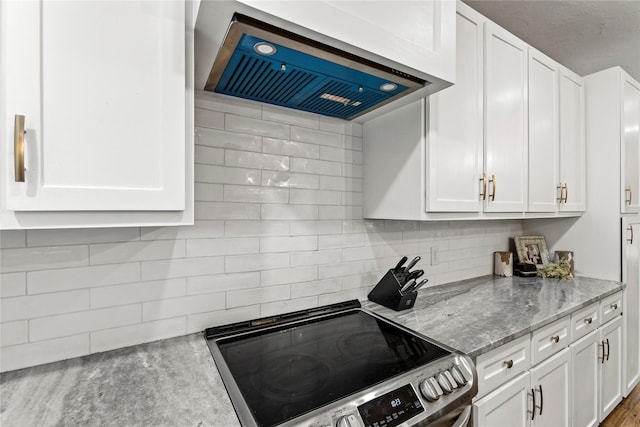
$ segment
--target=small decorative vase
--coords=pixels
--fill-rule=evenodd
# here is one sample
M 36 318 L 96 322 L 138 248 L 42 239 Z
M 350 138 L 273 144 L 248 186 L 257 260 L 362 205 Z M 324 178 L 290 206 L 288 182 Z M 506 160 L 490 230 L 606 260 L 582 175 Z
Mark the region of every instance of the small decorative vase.
M 510 277 L 513 276 L 513 254 L 510 252 L 494 252 L 494 274 L 498 276 Z

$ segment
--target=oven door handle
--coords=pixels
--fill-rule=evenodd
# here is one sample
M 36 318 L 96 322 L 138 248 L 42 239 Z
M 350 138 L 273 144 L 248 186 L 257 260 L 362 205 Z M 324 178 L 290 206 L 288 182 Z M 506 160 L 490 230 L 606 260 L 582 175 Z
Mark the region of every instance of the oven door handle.
M 472 411 L 472 407 L 468 404 L 463 410 L 455 422 L 452 427 L 467 427 L 469 424 L 471 416 Z

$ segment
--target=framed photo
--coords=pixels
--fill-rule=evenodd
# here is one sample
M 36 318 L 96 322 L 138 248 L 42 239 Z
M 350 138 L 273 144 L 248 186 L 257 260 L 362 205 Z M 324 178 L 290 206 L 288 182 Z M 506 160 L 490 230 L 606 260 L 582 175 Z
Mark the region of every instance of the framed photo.
M 549 263 L 549 254 L 546 242 L 543 236 L 523 236 L 514 238 L 518 259 L 519 262 L 533 264 L 539 267 L 543 266 Z

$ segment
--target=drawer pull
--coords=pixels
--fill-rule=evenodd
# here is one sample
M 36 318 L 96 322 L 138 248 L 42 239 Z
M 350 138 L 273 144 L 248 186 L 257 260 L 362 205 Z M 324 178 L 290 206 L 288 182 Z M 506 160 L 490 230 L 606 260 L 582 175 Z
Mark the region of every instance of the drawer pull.
M 591 324 L 593 320 L 592 317 L 588 317 L 590 318 L 585 319 L 585 321 L 587 324 Z
M 531 420 L 533 421 L 535 418 L 536 400 L 535 395 L 535 391 L 533 388 L 531 389 L 533 401 L 532 414 Z
M 509 369 L 513 367 L 513 360 L 510 359 L 510 360 L 505 361 L 504 364 L 506 365 L 507 369 Z
M 551 340 L 555 342 L 553 343 L 558 343 L 560 339 L 559 335 L 558 335 L 551 337 Z
M 609 340 L 607 337 L 606 341 L 606 345 L 607 349 L 606 354 L 606 358 L 607 362 L 609 360 L 610 350 L 609 344 Z M 604 353 L 604 348 L 603 351 Z
M 619 304 L 615 303 L 610 306 L 612 310 L 617 310 L 618 306 L 618 305 Z

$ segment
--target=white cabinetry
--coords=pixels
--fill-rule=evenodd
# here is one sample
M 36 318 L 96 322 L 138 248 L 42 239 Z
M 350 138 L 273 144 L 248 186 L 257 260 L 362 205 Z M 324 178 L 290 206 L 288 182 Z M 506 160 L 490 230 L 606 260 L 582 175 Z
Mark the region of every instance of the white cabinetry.
M 621 80 L 622 91 L 621 96 L 622 100 L 621 111 L 621 148 L 622 170 L 621 177 L 623 185 L 622 206 L 622 213 L 635 213 L 640 212 L 640 84 L 634 80 L 624 72 L 621 72 L 620 80 Z
M 580 408 L 573 415 L 573 427 L 592 427 L 597 426 L 599 421 L 598 411 L 599 378 L 598 380 L 600 363 L 599 356 L 600 343 L 598 331 L 594 331 L 575 342 L 570 346 L 571 350 L 573 374 L 572 381 L 572 400 L 574 408 Z
M 486 397 L 474 404 L 474 426 L 499 426 L 522 427 L 529 426 L 531 414 L 530 380 L 529 373 L 526 372 L 514 380 L 496 390 Z
M 193 96 L 190 87 L 192 14 L 190 2 L 74 2 L 2 2 L 1 91 L 3 95 L 0 129 L 3 141 L 0 186 L 2 228 L 21 228 L 191 223 L 191 184 Z M 25 181 L 14 180 L 14 154 L 19 157 L 24 152 Z M 14 134 L 23 135 L 14 125 L 16 115 L 24 116 L 25 138 L 14 150 Z
M 558 198 L 560 202 L 558 207 L 562 211 L 585 211 L 586 184 L 585 169 L 585 146 L 584 79 L 564 67 L 559 66 L 559 132 L 560 137 L 559 146 L 559 181 L 560 193 Z
M 640 218 L 627 219 L 626 217 L 623 221 L 623 282 L 628 283 L 625 290 L 624 307 L 623 343 L 625 356 L 623 365 L 624 395 L 628 395 L 640 381 L 640 285 L 640 230 Z
M 603 421 L 606 416 L 622 401 L 622 355 L 622 318 L 618 317 L 600 328 L 600 344 L 602 351 L 599 378 L 599 420 Z
M 527 154 L 527 45 L 516 37 L 489 21 L 485 26 L 485 112 L 485 159 L 484 168 L 487 182 L 484 198 L 486 212 L 524 212 L 526 208 Z

